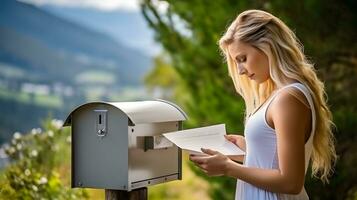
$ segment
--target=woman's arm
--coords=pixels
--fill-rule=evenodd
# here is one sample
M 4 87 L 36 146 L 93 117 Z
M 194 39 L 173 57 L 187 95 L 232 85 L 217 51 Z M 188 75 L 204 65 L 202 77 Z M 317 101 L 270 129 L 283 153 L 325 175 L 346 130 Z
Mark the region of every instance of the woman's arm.
M 309 109 L 302 103 L 290 94 L 285 92 L 281 92 L 272 103 L 269 108 L 271 112 L 271 117 L 277 136 L 277 146 L 279 162 L 279 169 L 263 169 L 246 167 L 234 162 L 227 157 L 215 151 L 203 149 L 207 156 L 191 156 L 190 159 L 210 176 L 224 175 L 240 179 L 258 187 L 272 192 L 283 193 L 296 194 L 300 192 L 303 186 L 305 173 L 304 147 L 305 141 L 305 134 L 310 132 L 311 114 Z

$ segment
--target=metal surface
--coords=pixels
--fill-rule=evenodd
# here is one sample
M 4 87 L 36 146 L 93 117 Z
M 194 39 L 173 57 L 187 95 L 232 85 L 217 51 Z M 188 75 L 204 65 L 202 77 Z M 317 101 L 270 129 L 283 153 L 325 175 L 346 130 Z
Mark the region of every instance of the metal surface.
M 117 189 L 126 190 L 128 186 L 128 145 L 128 136 L 127 129 L 128 119 L 126 115 L 119 110 L 109 105 L 89 105 L 82 108 L 73 114 L 72 135 L 72 154 L 73 158 L 72 167 L 72 172 L 73 176 L 72 183 L 72 187 Z M 96 129 L 97 114 L 92 110 L 108 110 L 107 115 L 107 131 L 106 136 L 101 138 L 97 136 Z
M 175 145 L 167 139 L 162 135 L 157 135 L 159 136 L 144 136 L 144 151 L 150 150 L 151 149 L 153 150 L 158 149 L 162 149 L 172 147 Z
M 64 123 L 64 126 L 71 126 L 72 114 L 82 107 L 88 106 L 92 104 L 96 105 L 101 104 L 101 105 L 105 104 L 114 106 L 119 109 L 123 111 L 128 117 L 133 124 L 148 123 L 164 122 L 175 121 L 183 121 L 187 119 L 186 114 L 176 105 L 170 102 L 165 101 L 161 100 L 154 100 L 150 101 L 145 101 L 123 102 L 93 102 L 81 105 L 75 109 L 69 114 Z
M 146 180 L 136 181 L 138 182 L 132 182 L 131 185 L 131 189 L 133 189 L 145 187 L 158 184 L 167 182 L 177 180 L 179 179 L 179 174 L 172 174 L 174 175 L 169 175 L 161 177 L 154 178 Z
M 186 120 L 186 115 L 174 106 L 168 103 L 160 101 L 142 101 L 138 102 L 120 102 L 110 103 L 120 109 L 127 114 L 134 124 L 149 123 L 164 122 L 175 121 L 179 121 Z
M 135 126 L 128 126 L 129 134 L 129 184 L 132 184 L 134 187 L 133 183 L 144 182 L 141 185 L 155 179 L 158 179 L 154 182 L 157 183 L 160 181 L 165 182 L 165 177 L 169 178 L 173 176 L 178 177 L 181 172 L 181 167 L 180 163 L 181 157 L 178 157 L 180 149 L 175 146 L 170 147 L 161 149 L 150 149 L 146 151 L 144 149 L 145 141 L 143 136 L 158 136 L 166 132 L 174 131 L 178 130 L 178 122 L 165 122 L 161 123 L 140 124 Z
M 181 150 L 167 141 L 162 137 L 162 133 L 176 131 L 182 129 L 182 120 L 186 120 L 186 115 L 179 109 L 168 103 L 159 101 L 145 101 L 141 102 L 132 102 L 112 103 L 102 102 L 90 103 L 80 106 L 70 113 L 65 122 L 65 126 L 72 125 L 72 187 L 95 188 L 130 191 L 137 188 L 153 185 L 182 178 L 182 165 Z M 151 138 L 151 149 L 145 147 L 145 138 Z

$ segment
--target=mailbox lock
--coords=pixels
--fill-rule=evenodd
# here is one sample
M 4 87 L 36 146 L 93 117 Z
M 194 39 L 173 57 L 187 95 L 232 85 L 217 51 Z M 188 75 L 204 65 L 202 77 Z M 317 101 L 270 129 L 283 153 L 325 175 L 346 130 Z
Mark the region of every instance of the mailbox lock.
M 107 132 L 107 110 L 94 110 L 96 119 L 95 121 L 95 125 L 97 136 L 99 136 L 101 138 L 105 136 Z
M 105 136 L 105 130 L 100 129 L 100 131 L 99 129 L 97 134 L 100 138 L 101 137 Z

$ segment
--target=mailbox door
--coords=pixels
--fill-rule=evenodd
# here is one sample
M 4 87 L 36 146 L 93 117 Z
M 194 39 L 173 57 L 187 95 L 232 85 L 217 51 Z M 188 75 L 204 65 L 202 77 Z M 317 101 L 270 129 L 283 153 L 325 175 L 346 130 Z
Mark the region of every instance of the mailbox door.
M 134 126 L 129 126 L 129 181 L 130 189 L 133 189 L 143 187 L 173 180 L 181 179 L 181 151 L 178 147 L 174 145 L 171 147 L 160 149 L 150 149 L 145 151 L 144 144 L 144 136 L 159 136 L 163 134 L 161 133 L 176 131 L 180 128 L 181 122 L 162 122 L 160 123 L 138 124 Z
M 91 104 L 76 111 L 72 117 L 72 187 L 99 188 L 123 190 L 127 190 L 128 178 L 128 132 L 127 134 L 128 119 L 126 115 L 119 110 L 109 105 L 103 104 Z M 98 129 L 105 130 L 98 134 Z M 103 115 L 99 116 L 100 112 Z

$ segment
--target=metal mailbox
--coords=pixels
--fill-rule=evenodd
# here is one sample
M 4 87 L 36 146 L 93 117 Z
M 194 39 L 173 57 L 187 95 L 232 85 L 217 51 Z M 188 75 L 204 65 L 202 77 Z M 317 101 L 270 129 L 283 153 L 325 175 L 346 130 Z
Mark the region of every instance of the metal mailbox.
M 149 186 L 182 178 L 181 150 L 162 136 L 162 133 L 174 131 L 182 129 L 182 122 L 187 119 L 186 114 L 176 105 L 170 102 L 161 100 L 154 100 L 152 101 L 122 102 L 94 102 L 85 104 L 78 107 L 71 112 L 65 121 L 64 126 L 71 126 L 72 136 L 72 187 L 95 188 L 130 191 L 134 189 Z

